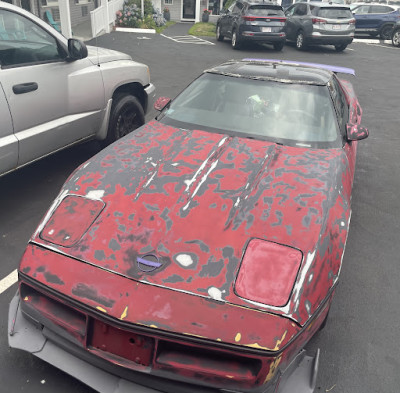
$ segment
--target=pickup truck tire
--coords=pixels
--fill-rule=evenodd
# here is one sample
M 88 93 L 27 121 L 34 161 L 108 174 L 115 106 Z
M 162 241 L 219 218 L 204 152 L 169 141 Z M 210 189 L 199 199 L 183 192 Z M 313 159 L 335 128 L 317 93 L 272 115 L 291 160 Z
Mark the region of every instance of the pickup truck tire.
M 381 38 L 381 39 L 386 40 L 390 40 L 392 36 L 393 24 L 385 24 L 381 29 L 379 34 Z
M 116 96 L 113 100 L 108 131 L 105 139 L 102 144 L 105 146 L 123 137 L 144 124 L 145 118 L 144 110 L 139 101 L 135 96 L 127 93 L 123 93 Z

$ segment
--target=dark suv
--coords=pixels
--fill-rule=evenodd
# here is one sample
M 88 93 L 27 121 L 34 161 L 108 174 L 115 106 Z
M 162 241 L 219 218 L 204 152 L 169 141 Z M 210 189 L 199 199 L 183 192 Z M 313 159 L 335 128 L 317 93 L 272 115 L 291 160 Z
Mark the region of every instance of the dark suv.
M 294 4 L 285 11 L 287 19 L 286 31 L 287 39 L 296 43 L 296 48 L 300 50 L 310 45 L 322 44 L 325 45 L 334 45 L 337 51 L 342 51 L 353 41 L 355 28 L 355 20 L 348 6 L 323 2 L 300 2 Z
M 366 33 L 374 37 L 378 35 L 383 39 L 391 39 L 393 27 L 400 17 L 400 13 L 398 7 L 384 4 L 373 4 L 362 4 L 352 10 L 356 21 L 356 33 Z
M 282 8 L 279 4 L 238 0 L 227 9 L 222 11 L 217 23 L 216 33 L 218 41 L 222 41 L 226 37 L 231 38 L 233 48 L 238 49 L 247 41 L 272 44 L 275 50 L 282 51 L 286 38 L 285 29 L 286 19 Z

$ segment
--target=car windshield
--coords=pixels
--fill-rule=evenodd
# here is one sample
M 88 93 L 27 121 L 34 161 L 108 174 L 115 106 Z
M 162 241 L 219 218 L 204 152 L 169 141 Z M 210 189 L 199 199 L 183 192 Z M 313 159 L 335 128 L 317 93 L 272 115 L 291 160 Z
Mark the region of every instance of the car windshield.
M 159 118 L 161 122 L 174 126 L 187 129 L 200 129 L 216 132 L 227 133 L 236 136 L 270 140 L 279 143 L 294 146 L 304 146 L 320 148 L 339 147 L 341 142 L 332 101 L 326 86 L 321 86 L 297 83 L 285 83 L 268 80 L 259 80 L 227 76 L 209 73 L 205 73 L 185 89 L 170 105 Z
M 316 8 L 312 10 L 312 14 L 323 18 L 340 19 L 352 19 L 353 17 L 352 13 L 349 8 L 334 8 L 328 7 L 330 8 Z
M 254 16 L 284 16 L 284 13 L 281 7 L 279 6 L 256 5 L 255 5 L 250 7 L 249 6 L 248 14 Z

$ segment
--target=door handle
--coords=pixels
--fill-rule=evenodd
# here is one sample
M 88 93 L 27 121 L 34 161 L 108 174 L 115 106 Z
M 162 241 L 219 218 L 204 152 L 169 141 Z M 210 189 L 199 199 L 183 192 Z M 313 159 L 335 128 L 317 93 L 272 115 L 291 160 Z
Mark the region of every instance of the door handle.
M 38 84 L 35 82 L 28 82 L 30 83 L 26 83 L 15 85 L 14 85 L 12 89 L 15 94 L 22 94 L 37 90 L 38 88 Z

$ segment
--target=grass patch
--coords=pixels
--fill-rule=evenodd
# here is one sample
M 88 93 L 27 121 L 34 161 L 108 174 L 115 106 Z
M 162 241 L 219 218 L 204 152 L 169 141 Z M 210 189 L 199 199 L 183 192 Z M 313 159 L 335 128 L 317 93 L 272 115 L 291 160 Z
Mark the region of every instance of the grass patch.
M 155 28 L 156 32 L 159 33 L 163 32 L 163 30 L 170 26 L 174 25 L 177 22 L 171 21 L 167 21 L 165 25 L 158 27 Z
M 212 23 L 206 23 L 200 22 L 195 24 L 190 28 L 190 29 L 188 33 L 191 35 L 198 36 L 215 36 L 216 30 L 216 25 Z

